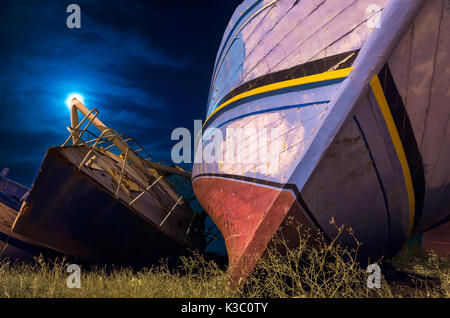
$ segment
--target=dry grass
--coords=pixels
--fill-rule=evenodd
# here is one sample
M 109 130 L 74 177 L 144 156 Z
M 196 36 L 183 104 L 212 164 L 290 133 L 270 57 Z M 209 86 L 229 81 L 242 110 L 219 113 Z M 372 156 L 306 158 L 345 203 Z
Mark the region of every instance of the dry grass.
M 338 238 L 344 231 L 343 225 L 338 230 L 338 236 L 332 242 L 328 243 L 321 238 L 313 239 L 307 234 L 298 235 L 299 243 L 297 248 L 293 249 L 288 248 L 288 241 L 282 238 L 275 239 L 275 245 L 266 252 L 266 257 L 262 258 L 242 289 L 242 294 L 248 297 L 265 297 L 328 298 L 332 297 L 347 298 L 362 298 L 373 297 L 380 298 L 411 297 L 450 297 L 450 258 L 438 258 L 435 254 L 426 253 L 419 245 L 407 247 L 393 259 L 380 263 L 382 274 L 380 288 L 367 288 L 368 273 L 357 261 L 358 248 L 360 244 L 355 238 L 351 229 L 345 230 L 354 238 L 356 248 L 352 250 L 345 249 L 338 244 Z
M 68 263 L 64 261 L 46 262 L 39 258 L 35 264 L 16 264 L 5 262 L 0 265 L 0 297 L 43 297 L 47 298 L 74 297 L 100 298 L 109 297 L 121 298 L 154 297 L 170 298 L 183 297 L 229 297 L 227 286 L 226 274 L 213 262 L 208 262 L 199 256 L 181 259 L 182 264 L 178 270 L 171 270 L 165 262 L 157 266 L 136 271 L 130 268 L 121 268 L 111 269 L 104 267 L 85 269 L 81 267 L 81 288 L 68 288 L 66 282 L 69 275 L 66 271 Z
M 180 297 L 293 297 L 450 297 L 450 259 L 440 259 L 435 255 L 426 253 L 419 247 L 410 247 L 388 262 L 388 270 L 383 277 L 380 289 L 370 289 L 366 287 L 367 272 L 359 266 L 354 257 L 355 251 L 349 251 L 342 248 L 334 241 L 327 244 L 320 240 L 315 245 L 307 244 L 307 237 L 300 237 L 299 248 L 289 250 L 284 240 L 278 240 L 268 251 L 266 257 L 260 260 L 256 269 L 240 290 L 230 290 L 227 275 L 214 261 L 209 261 L 199 255 L 181 258 L 178 267 L 170 269 L 167 263 L 137 271 L 128 268 L 108 269 L 104 267 L 89 268 L 82 267 L 81 288 L 69 289 L 66 284 L 68 263 L 64 260 L 49 262 L 39 258 L 32 264 L 19 264 L 4 261 L 0 263 L 0 297 L 167 297 L 171 298 Z M 284 248 L 288 253 L 279 253 Z
M 411 282 L 410 286 L 406 286 L 402 283 L 402 279 L 394 276 L 393 280 L 390 284 L 392 289 L 396 291 L 398 295 L 406 297 L 441 297 L 450 298 L 450 257 L 439 257 L 433 252 L 425 252 L 422 247 L 418 245 L 413 245 L 404 249 L 394 258 L 389 262 L 394 268 L 403 272 L 410 278 Z

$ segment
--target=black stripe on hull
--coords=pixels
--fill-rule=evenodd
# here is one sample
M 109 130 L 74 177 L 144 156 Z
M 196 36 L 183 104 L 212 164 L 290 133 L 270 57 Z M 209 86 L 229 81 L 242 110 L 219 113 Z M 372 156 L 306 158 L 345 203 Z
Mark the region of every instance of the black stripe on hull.
M 253 89 L 272 84 L 280 82 L 294 79 L 326 72 L 336 66 L 335 70 L 347 68 L 352 65 L 359 51 L 359 50 L 342 53 L 298 65 L 288 69 L 264 75 L 243 84 L 232 90 L 220 100 L 221 101 L 215 105 L 220 105 L 232 98 L 238 95 Z
M 358 128 L 365 144 L 369 156 L 380 187 L 383 196 L 383 200 L 385 205 L 387 222 L 388 234 L 387 246 L 386 250 L 389 250 L 389 245 L 391 242 L 391 223 L 390 210 L 386 192 L 385 188 L 383 184 L 382 179 L 375 160 L 371 149 L 368 143 L 367 138 L 361 126 L 359 121 L 355 115 L 353 117 L 354 121 Z
M 244 176 L 228 174 L 204 173 L 205 174 L 200 174 L 193 177 L 192 180 L 193 181 L 198 178 L 203 177 L 216 177 L 229 179 L 243 181 L 278 188 L 281 190 L 288 189 L 292 190 L 298 202 L 311 221 L 316 227 L 323 235 L 327 242 L 332 242 L 328 236 L 320 225 L 316 218 L 314 216 L 304 200 L 301 195 L 300 192 L 295 184 L 281 183 Z
M 416 228 L 421 216 L 423 207 L 425 191 L 425 179 L 422 159 L 412 127 L 406 110 L 391 73 L 388 65 L 386 64 L 378 75 L 381 85 L 401 140 L 405 153 L 411 176 L 414 190 L 415 202 L 415 211 L 413 229 L 413 233 Z

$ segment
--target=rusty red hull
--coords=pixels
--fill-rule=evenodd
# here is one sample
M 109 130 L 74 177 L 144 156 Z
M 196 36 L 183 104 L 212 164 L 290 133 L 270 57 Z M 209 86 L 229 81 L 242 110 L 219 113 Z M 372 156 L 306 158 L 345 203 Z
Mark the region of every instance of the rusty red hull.
M 298 239 L 296 229 L 290 225 L 301 224 L 303 228 L 315 229 L 313 223 L 299 202 L 293 189 L 281 189 L 268 185 L 263 185 L 241 180 L 210 177 L 204 178 L 198 177 L 193 182 L 197 198 L 204 204 L 209 214 L 224 236 L 229 259 L 229 267 L 232 282 L 238 284 L 247 277 L 274 237 L 278 232 L 282 232 L 284 238 L 288 241 Z

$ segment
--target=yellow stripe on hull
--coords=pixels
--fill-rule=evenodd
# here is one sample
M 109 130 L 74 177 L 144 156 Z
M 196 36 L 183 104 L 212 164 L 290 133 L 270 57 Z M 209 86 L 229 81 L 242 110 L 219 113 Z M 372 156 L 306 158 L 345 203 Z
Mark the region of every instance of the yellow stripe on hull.
M 415 198 L 413 185 L 409 167 L 404 149 L 396 126 L 389 107 L 380 82 L 378 77 L 376 74 L 371 81 L 370 85 L 377 101 L 385 121 L 395 149 L 402 168 L 404 178 L 407 191 L 409 206 L 409 230 L 408 237 L 411 237 L 414 222 L 415 208 Z
M 259 87 L 237 95 L 222 104 L 215 109 L 208 117 L 205 121 L 205 124 L 216 112 L 232 103 L 242 99 L 248 97 L 268 92 L 290 87 L 319 82 L 347 77 L 350 72 L 352 71 L 353 67 L 345 68 L 344 69 L 316 74 L 303 77 L 275 83 Z

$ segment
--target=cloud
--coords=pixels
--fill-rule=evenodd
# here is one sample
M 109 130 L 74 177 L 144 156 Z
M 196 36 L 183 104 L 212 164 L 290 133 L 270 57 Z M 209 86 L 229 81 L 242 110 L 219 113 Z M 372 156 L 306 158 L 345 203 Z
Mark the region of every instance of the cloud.
M 69 122 L 69 112 L 64 102 L 71 92 L 82 93 L 87 107 L 100 109 L 100 117 L 105 123 L 119 132 L 135 137 L 151 154 L 157 160 L 169 160 L 172 143 L 170 137 L 172 129 L 182 126 L 190 128 L 194 120 L 204 117 L 205 105 L 215 56 L 223 31 L 236 4 L 230 1 L 213 3 L 208 0 L 176 3 L 150 2 L 136 0 L 124 1 L 77 1 L 82 11 L 82 28 L 78 30 L 66 28 L 66 7 L 71 1 L 51 0 L 21 0 L 2 3 L 0 13 L 0 112 L 0 167 L 9 165 L 19 180 L 29 184 L 48 147 L 59 145 L 66 139 Z
M 163 112 L 169 108 L 164 99 L 148 89 L 149 85 L 142 82 L 140 74 L 136 79 L 127 74 L 127 70 L 145 69 L 154 65 L 164 68 L 182 68 L 183 65 L 170 58 L 160 50 L 153 48 L 143 36 L 130 29 L 121 30 L 109 25 L 100 23 L 87 13 L 82 16 L 83 28 L 79 30 L 68 30 L 60 19 L 65 17 L 63 6 L 54 2 L 29 2 L 22 6 L 10 1 L 2 10 L 0 33 L 0 46 L 6 49 L 0 51 L 0 147 L 1 151 L 0 166 L 10 166 L 20 181 L 30 184 L 33 169 L 37 169 L 47 148 L 61 144 L 68 135 L 66 128 L 69 124 L 69 112 L 64 103 L 68 94 L 72 92 L 83 93 L 88 108 L 98 107 L 103 120 L 119 131 L 131 135 L 135 133 L 144 137 L 140 131 L 148 128 L 159 129 L 166 127 L 161 121 L 154 120 L 148 114 L 154 111 Z M 147 73 L 147 82 L 152 76 Z

